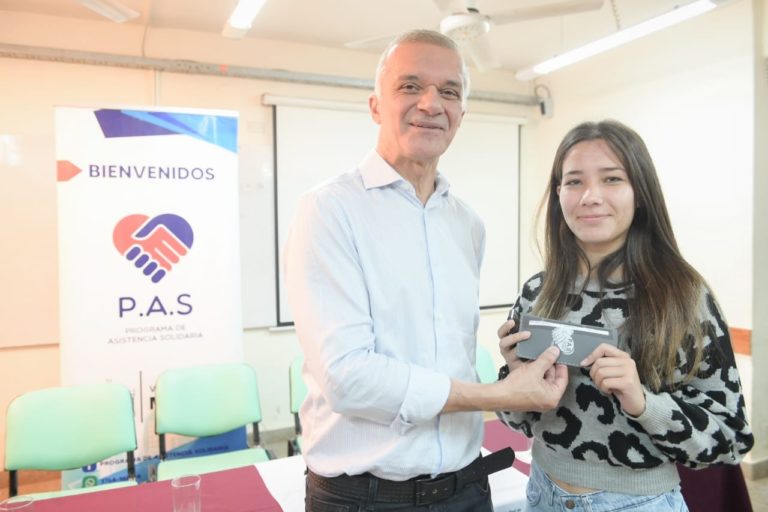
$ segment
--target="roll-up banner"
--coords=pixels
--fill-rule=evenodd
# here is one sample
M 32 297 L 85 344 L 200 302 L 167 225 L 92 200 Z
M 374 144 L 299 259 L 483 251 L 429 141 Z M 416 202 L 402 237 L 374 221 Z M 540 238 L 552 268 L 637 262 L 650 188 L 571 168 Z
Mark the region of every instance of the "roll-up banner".
M 190 109 L 57 107 L 55 112 L 58 192 L 61 385 L 112 381 L 124 384 L 133 393 L 138 445 L 136 454 L 138 481 L 151 480 L 158 461 L 158 443 L 154 428 L 154 386 L 156 377 L 167 368 L 242 360 L 242 332 L 239 247 L 237 120 L 236 112 Z M 125 453 L 93 466 L 63 473 L 62 487 L 73 488 L 126 479 Z M 173 453 L 200 454 L 245 447 L 246 441 L 243 428 L 213 440 L 168 439 Z M 98 429 L 98 412 L 93 410 L 93 429 Z

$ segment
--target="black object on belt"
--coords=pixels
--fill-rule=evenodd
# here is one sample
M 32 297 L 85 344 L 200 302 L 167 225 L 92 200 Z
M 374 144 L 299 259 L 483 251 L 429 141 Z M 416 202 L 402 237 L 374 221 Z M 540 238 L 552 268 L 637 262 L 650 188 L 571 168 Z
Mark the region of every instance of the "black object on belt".
M 334 477 L 324 477 L 307 470 L 307 476 L 312 484 L 335 495 L 363 500 L 368 499 L 372 479 L 377 481 L 377 491 L 373 500 L 383 503 L 408 503 L 418 505 L 425 505 L 446 499 L 469 483 L 480 480 L 488 475 L 510 467 L 514 461 L 514 451 L 510 448 L 505 448 L 484 457 L 479 457 L 463 469 L 453 472 L 438 475 L 434 478 L 418 477 L 404 481 L 394 481 L 382 479 L 369 474 L 351 476 L 344 474 Z

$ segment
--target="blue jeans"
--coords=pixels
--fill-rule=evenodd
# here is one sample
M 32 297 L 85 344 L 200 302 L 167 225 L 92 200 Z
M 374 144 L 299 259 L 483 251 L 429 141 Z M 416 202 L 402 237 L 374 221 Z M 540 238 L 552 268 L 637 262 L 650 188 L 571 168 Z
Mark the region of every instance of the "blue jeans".
M 487 477 L 478 481 L 469 483 L 459 490 L 451 497 L 441 501 L 426 505 L 418 506 L 410 504 L 402 504 L 384 503 L 367 500 L 358 500 L 333 494 L 311 485 L 308 478 L 306 483 L 305 512 L 365 512 L 370 511 L 423 512 L 493 512 L 490 489 Z
M 582 494 L 571 494 L 558 486 L 534 463 L 531 467 L 530 477 L 526 491 L 526 512 L 615 512 L 619 511 L 648 512 L 689 512 L 678 485 L 675 489 L 665 493 L 656 495 L 635 495 L 598 491 Z

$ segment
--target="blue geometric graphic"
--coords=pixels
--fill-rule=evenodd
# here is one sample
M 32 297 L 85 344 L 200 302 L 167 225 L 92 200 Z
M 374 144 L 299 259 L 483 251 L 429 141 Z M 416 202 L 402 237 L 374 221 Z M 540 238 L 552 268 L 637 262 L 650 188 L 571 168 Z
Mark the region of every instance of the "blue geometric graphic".
M 167 112 L 131 110 L 101 109 L 94 112 L 103 134 L 106 138 L 184 134 L 211 143 L 234 153 L 237 149 L 237 117 Z

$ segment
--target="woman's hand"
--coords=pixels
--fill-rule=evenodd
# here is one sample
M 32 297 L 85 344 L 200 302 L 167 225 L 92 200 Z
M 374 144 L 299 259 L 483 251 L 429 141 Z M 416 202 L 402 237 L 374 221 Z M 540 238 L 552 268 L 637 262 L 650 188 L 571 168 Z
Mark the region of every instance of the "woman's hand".
M 600 345 L 580 363 L 583 368 L 591 366 L 589 374 L 596 386 L 605 393 L 612 394 L 619 400 L 624 411 L 633 416 L 640 416 L 645 410 L 646 404 L 644 391 L 637 371 L 636 364 L 629 354 L 611 345 L 605 343 Z
M 499 343 L 500 351 L 511 371 L 525 363 L 526 361 L 517 357 L 516 345 L 521 341 L 528 339 L 531 334 L 529 331 L 516 332 L 514 320 L 508 320 L 498 328 L 497 334 L 500 340 Z

